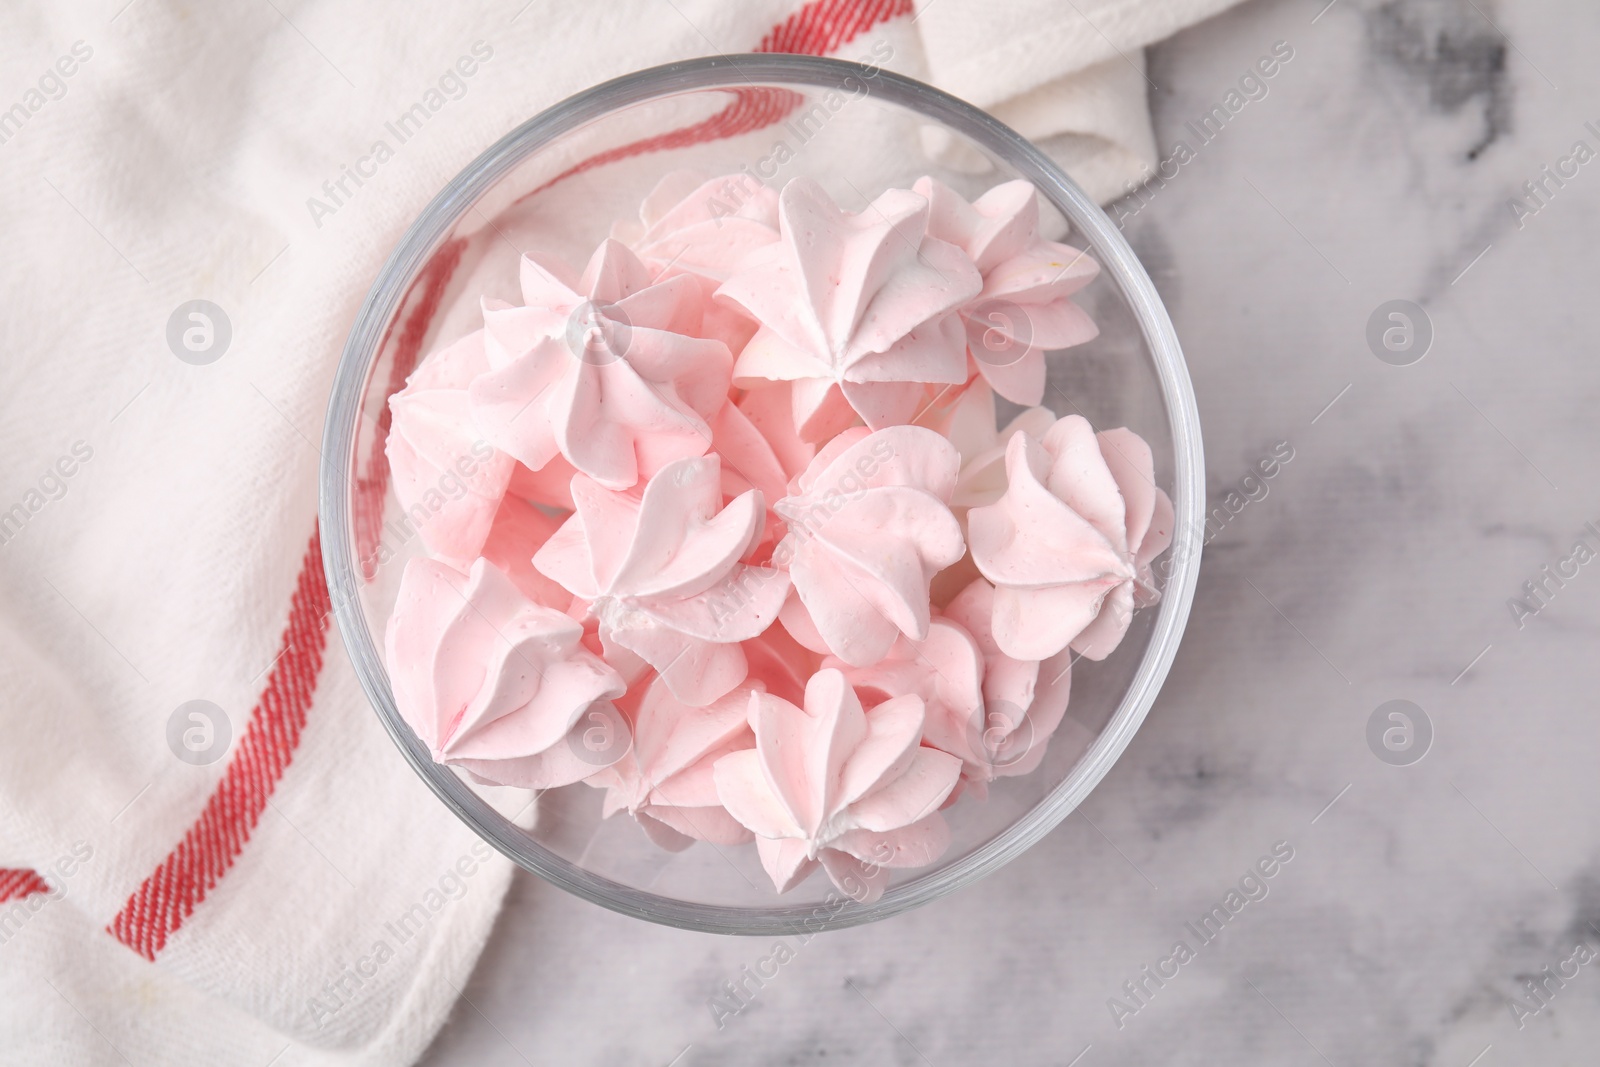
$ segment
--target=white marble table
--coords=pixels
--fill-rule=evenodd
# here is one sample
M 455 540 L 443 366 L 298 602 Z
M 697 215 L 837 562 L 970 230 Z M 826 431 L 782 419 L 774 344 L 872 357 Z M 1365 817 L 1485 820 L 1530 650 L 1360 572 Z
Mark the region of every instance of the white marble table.
M 651 927 L 585 904 L 528 876 L 519 878 L 484 958 L 429 1064 L 1019 1064 L 1550 1065 L 1600 1061 L 1600 965 L 1579 962 L 1600 947 L 1600 718 L 1600 565 L 1580 565 L 1571 546 L 1600 515 L 1600 368 L 1592 338 L 1600 212 L 1600 163 L 1580 168 L 1533 214 L 1508 202 L 1582 140 L 1600 150 L 1599 8 L 1569 0 L 1517 5 L 1487 0 L 1335 0 L 1258 0 L 1152 51 L 1150 73 L 1163 153 L 1173 147 L 1276 41 L 1288 41 L 1294 58 L 1125 225 L 1167 300 L 1185 343 L 1204 419 L 1210 490 L 1219 499 L 1282 441 L 1294 455 L 1208 548 L 1187 639 L 1148 724 L 1084 808 L 1008 869 L 944 901 L 888 922 L 816 938 L 719 1031 L 706 1001 L 770 945 Z M 1424 307 L 1434 338 L 1420 363 L 1390 366 L 1368 348 L 1368 317 L 1391 299 Z M 1432 725 L 1431 750 L 1411 765 L 1384 763 L 1367 743 L 1368 719 L 1389 700 L 1411 701 Z M 1208 944 L 1189 929 L 1281 841 L 1275 874 Z M 1508 607 L 1548 565 L 1577 572 L 1532 612 Z M 1544 1001 L 1531 998 L 1524 979 L 1544 981 Z M 1194 955 L 1180 965 L 1170 954 L 1181 939 Z

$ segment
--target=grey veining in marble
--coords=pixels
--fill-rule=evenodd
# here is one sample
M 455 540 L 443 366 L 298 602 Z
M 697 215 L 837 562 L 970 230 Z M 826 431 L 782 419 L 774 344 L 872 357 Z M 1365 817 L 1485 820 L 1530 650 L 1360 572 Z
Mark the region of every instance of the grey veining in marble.
M 1163 155 L 1280 40 L 1294 58 L 1155 194 L 1122 204 L 1127 233 L 1168 301 L 1187 351 L 1203 417 L 1212 497 L 1245 500 L 1209 546 L 1187 638 L 1165 690 L 1131 749 L 1079 812 L 1005 871 L 936 904 L 892 921 L 814 938 L 719 1030 L 707 1002 L 772 946 L 651 927 L 594 908 L 527 877 L 519 879 L 467 995 L 426 1062 L 662 1064 L 1235 1064 L 1493 1066 L 1600 1063 L 1600 936 L 1600 654 L 1600 570 L 1573 547 L 1600 518 L 1600 364 L 1593 345 L 1600 163 L 1555 182 L 1579 139 L 1600 148 L 1600 8 L 1567 0 L 1522 5 L 1501 0 L 1256 0 L 1151 51 L 1149 72 Z M 1367 342 L 1369 317 L 1391 299 L 1420 304 L 1433 332 L 1427 356 L 1405 367 L 1379 360 Z M 1395 699 L 1420 707 L 1434 735 L 1425 758 L 1400 767 L 1379 759 L 1367 739 L 1373 711 Z M 1293 453 L 1267 480 L 1251 472 L 1279 447 Z M 1200 922 L 1217 905 L 1231 917 L 1214 937 Z

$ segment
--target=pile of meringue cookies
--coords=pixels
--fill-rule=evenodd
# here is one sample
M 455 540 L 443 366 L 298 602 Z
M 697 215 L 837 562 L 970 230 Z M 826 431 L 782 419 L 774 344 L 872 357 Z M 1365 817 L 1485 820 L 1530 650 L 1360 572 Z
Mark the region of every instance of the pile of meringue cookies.
M 1025 180 L 999 184 L 972 203 L 929 177 L 847 213 L 808 178 L 774 190 L 743 174 L 715 178 L 673 172 L 642 203 L 640 223 L 619 222 L 579 275 L 549 256 L 526 254 L 520 263 L 521 306 L 484 298 L 483 328 L 429 356 L 393 398 L 387 450 L 398 498 L 428 554 L 407 560 L 385 645 L 396 706 L 435 759 L 488 783 L 541 790 L 581 783 L 604 790 L 604 815 L 627 811 L 660 847 L 753 844 L 780 893 L 821 867 L 857 900 L 876 899 L 894 869 L 930 865 L 951 843 L 944 807 L 986 798 L 991 780 L 1033 771 L 1064 714 L 1074 659 L 1101 660 L 1119 644 L 1135 608 L 1156 598 L 1150 563 L 1171 541 L 1173 505 L 1154 483 L 1151 449 L 1127 428 L 1102 431 L 1044 408 L 1045 353 L 1089 341 L 1098 329 L 1072 298 L 1100 269 L 1084 252 L 1041 236 L 1037 192 Z M 997 431 L 996 395 L 1027 409 Z

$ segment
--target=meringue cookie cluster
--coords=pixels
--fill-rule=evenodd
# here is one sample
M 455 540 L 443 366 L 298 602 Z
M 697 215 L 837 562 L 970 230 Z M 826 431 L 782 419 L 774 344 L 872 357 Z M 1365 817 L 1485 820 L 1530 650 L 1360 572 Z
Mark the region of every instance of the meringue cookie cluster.
M 1037 766 L 1067 706 L 1073 661 L 1105 658 L 1122 639 L 1134 609 L 1156 598 L 1150 563 L 1171 541 L 1172 505 L 1155 483 L 1150 448 L 1126 428 L 1096 433 L 1080 415 L 1058 418 L 1043 406 L 1046 352 L 1091 340 L 1097 328 L 1072 298 L 1099 270 L 1085 253 L 1041 236 L 1037 192 L 1023 180 L 998 185 L 972 203 L 928 177 L 849 213 L 805 178 L 774 191 L 743 175 L 710 180 L 672 173 L 643 203 L 639 222 L 619 223 L 580 273 L 541 254 L 521 260 L 521 306 L 484 299 L 482 328 L 428 358 L 390 402 L 387 450 L 397 494 L 427 553 L 406 562 L 385 649 L 398 709 L 435 758 L 487 782 L 541 790 L 582 782 L 605 791 L 605 814 L 628 813 L 660 847 L 752 844 L 779 892 L 819 868 L 859 900 L 880 895 L 892 869 L 933 863 L 951 841 L 943 809 Z M 997 431 L 996 395 L 1027 409 Z

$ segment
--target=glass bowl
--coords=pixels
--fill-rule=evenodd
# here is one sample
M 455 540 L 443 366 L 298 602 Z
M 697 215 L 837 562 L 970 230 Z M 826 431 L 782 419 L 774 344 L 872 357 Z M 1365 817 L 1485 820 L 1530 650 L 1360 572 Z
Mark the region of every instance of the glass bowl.
M 1173 326 L 1148 276 L 1108 217 L 1040 150 L 984 112 L 922 83 L 867 65 L 796 55 L 745 55 L 684 61 L 631 74 L 570 97 L 510 132 L 448 183 L 404 234 L 361 307 L 339 362 L 326 421 L 320 487 L 322 548 L 337 624 L 366 694 L 406 760 L 457 817 L 518 865 L 579 896 L 627 915 L 679 927 L 733 934 L 804 933 L 874 921 L 923 904 L 996 870 L 1060 823 L 1105 775 L 1142 722 L 1173 660 L 1191 604 L 1204 530 L 1201 438 L 1194 396 Z M 581 264 L 617 218 L 631 218 L 661 174 L 683 166 L 714 175 L 746 170 L 776 186 L 799 174 L 818 180 L 845 209 L 858 210 L 886 186 L 905 187 L 929 173 L 970 198 L 999 181 L 1021 177 L 1038 187 L 1047 235 L 1083 247 L 1102 264 L 1101 276 L 1076 297 L 1101 327 L 1096 340 L 1051 356 L 1047 402 L 1058 414 L 1081 413 L 1098 429 L 1126 425 L 1150 442 L 1158 481 L 1175 505 L 1174 544 L 1155 569 L 1164 593 L 1158 606 L 1139 611 L 1122 645 L 1107 660 L 1076 665 L 1070 704 L 1041 764 L 1029 774 L 995 781 L 987 801 L 948 808 L 954 841 L 932 867 L 896 871 L 885 893 L 871 904 L 843 897 L 819 873 L 780 897 L 764 876 L 752 846 L 729 848 L 702 843 L 677 854 L 656 848 L 627 814 L 600 819 L 602 793 L 581 783 L 517 801 L 435 763 L 397 711 L 380 649 L 404 561 L 422 550 L 400 515 L 384 456 L 388 403 L 420 358 L 475 328 L 479 294 L 515 298 L 519 252 L 537 247 Z

